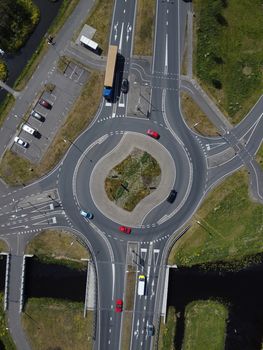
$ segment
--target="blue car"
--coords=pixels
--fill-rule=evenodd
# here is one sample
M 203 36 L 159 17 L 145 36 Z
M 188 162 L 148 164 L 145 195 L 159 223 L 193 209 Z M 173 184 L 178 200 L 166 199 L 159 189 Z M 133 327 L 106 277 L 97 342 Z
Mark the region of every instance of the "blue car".
M 91 212 L 87 212 L 83 210 L 81 210 L 80 212 L 80 216 L 81 215 L 86 218 L 88 219 L 92 219 L 93 218 L 93 214 Z

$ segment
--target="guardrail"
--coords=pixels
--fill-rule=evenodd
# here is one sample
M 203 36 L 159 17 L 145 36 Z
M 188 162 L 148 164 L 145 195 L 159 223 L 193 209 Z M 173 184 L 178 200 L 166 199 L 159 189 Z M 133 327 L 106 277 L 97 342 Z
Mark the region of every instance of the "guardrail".
M 192 225 L 189 225 L 183 229 L 177 236 L 175 235 L 170 237 L 170 238 L 166 243 L 162 257 L 160 268 L 158 283 L 157 289 L 157 293 L 156 293 L 159 297 L 158 299 L 163 301 L 163 298 L 164 288 L 162 288 L 163 284 L 161 281 L 161 277 L 163 281 L 164 279 L 164 273 L 160 273 L 162 268 L 166 268 L 167 266 L 167 258 L 169 255 L 172 248 L 176 241 L 180 239 L 189 229 Z M 166 317 L 166 311 L 164 316 L 162 313 L 162 306 L 160 311 L 158 305 L 158 309 L 155 314 L 154 318 L 154 322 L 156 331 L 153 344 L 153 349 L 156 350 L 158 349 L 159 334 L 160 328 L 160 321 L 162 316 Z M 158 304 L 157 297 L 156 300 L 155 309 Z M 167 294 L 166 297 L 167 299 Z
M 4 311 L 6 311 L 8 307 L 8 297 L 9 285 L 9 281 L 10 263 L 10 254 L 8 253 L 1 253 L 1 255 L 6 255 L 6 265 L 5 280 L 5 284 L 4 301 Z
M 25 266 L 26 258 L 29 257 L 33 257 L 33 255 L 28 255 L 28 254 L 23 256 L 22 273 L 21 278 L 20 295 L 19 312 L 20 314 L 23 310 L 24 302 L 24 287 L 25 271 Z

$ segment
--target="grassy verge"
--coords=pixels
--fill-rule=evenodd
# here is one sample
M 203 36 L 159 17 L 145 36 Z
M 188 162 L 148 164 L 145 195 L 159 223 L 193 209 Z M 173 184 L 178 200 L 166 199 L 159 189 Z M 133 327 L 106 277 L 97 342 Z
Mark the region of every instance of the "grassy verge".
M 22 324 L 30 341 L 32 349 L 41 350 L 54 349 L 73 350 L 71 349 L 86 350 L 92 349 L 92 332 L 93 312 L 88 312 L 86 318 L 83 318 L 83 303 L 55 300 L 56 299 L 37 298 L 28 299 L 25 307 L 25 311 L 22 315 Z
M 114 4 L 114 0 L 97 0 L 97 1 L 93 9 L 86 22 L 90 26 L 96 29 L 95 36 L 94 34 L 93 40 L 98 43 L 100 47 L 105 55 L 107 54 L 108 44 L 110 32 L 110 28 L 112 17 L 112 13 Z
M 176 312 L 174 307 L 170 306 L 168 309 L 167 316 L 166 325 L 162 322 L 160 323 L 160 327 L 158 343 L 158 349 L 161 350 L 175 350 L 174 339 L 175 339 L 176 323 Z
M 130 346 L 131 333 L 132 329 L 132 325 L 133 313 L 132 313 L 134 305 L 135 286 L 136 284 L 136 268 L 133 266 L 128 266 L 126 276 L 125 294 L 124 305 L 125 310 L 124 311 L 124 317 L 122 331 L 122 349 L 129 350 Z
M 213 1 L 209 0 L 196 0 L 194 6 L 196 17 L 196 36 L 197 34 L 195 71 L 198 77 L 219 104 L 222 110 L 227 113 L 231 123 L 238 123 L 256 101 L 262 93 L 263 84 L 262 73 L 263 47 L 262 35 L 263 17 L 261 1 L 255 1 L 251 7 L 251 0 L 238 1 L 240 0 L 225 1 L 217 0 Z
M 136 21 L 134 47 L 134 55 L 152 56 L 153 46 L 154 25 L 155 11 L 155 6 L 156 2 L 153 0 L 137 0 L 137 8 Z
M 89 259 L 89 253 L 87 250 L 76 237 L 72 234 L 62 230 L 44 230 L 37 236 L 32 240 L 31 240 L 27 246 L 26 251 L 27 254 L 32 254 L 36 255 L 39 259 L 46 260 L 52 259 L 56 261 L 56 263 L 59 261 L 68 261 L 68 263 L 80 263 L 82 258 Z M 85 267 L 86 263 L 82 262 Z
M 130 266 L 129 265 L 127 271 L 126 276 L 125 297 L 125 301 L 124 306 L 125 304 L 125 310 L 130 311 L 134 310 L 133 309 L 134 303 L 134 299 L 136 280 L 136 270 L 134 267 Z
M 228 312 L 225 306 L 215 301 L 195 301 L 187 305 L 185 313 L 185 328 L 183 350 L 224 350 L 225 346 L 226 324 Z
M 24 184 L 43 175 L 53 168 L 62 157 L 71 144 L 71 143 L 91 122 L 98 108 L 103 84 L 103 74 L 93 71 L 80 96 L 76 101 L 65 123 L 60 130 L 53 141 L 45 155 L 41 163 L 36 165 L 31 163 L 27 160 L 20 157 L 10 151 L 6 152 L 0 164 L 0 176 L 10 185 Z
M 4 240 L 0 239 L 0 252 L 9 252 L 9 249 L 8 245 Z
M 12 95 L 8 93 L 4 99 L 2 103 L 0 103 L 0 127 L 1 127 L 7 116 L 11 110 L 14 104 L 15 100 L 15 99 Z
M 202 135 L 209 136 L 213 136 L 217 135 L 217 128 L 212 124 L 208 118 L 192 98 L 185 93 L 181 93 L 181 108 L 186 122 L 191 129 L 201 134 Z
M 262 168 L 263 168 L 263 142 L 260 147 L 256 156 L 256 160 L 258 161 Z
M 129 350 L 130 348 L 131 334 L 132 326 L 133 314 L 132 312 L 124 311 L 123 320 L 122 334 L 121 349 L 125 350 Z
M 4 81 L 6 80 L 8 75 L 8 71 L 6 63 L 2 60 L 0 58 L 0 80 Z
M 0 347 L 1 349 L 10 350 L 15 350 L 16 348 L 11 337 L 11 336 L 8 331 L 8 325 L 5 313 L 3 308 L 4 302 L 4 295 L 1 291 L 0 296 Z
M 240 262 L 246 257 L 255 255 L 263 251 L 262 236 L 263 228 L 262 224 L 263 212 L 263 206 L 252 202 L 249 197 L 248 192 L 248 177 L 245 171 L 239 171 L 220 184 L 217 188 L 210 193 L 196 214 L 192 226 L 189 230 L 173 247 L 169 257 L 169 264 L 175 264 L 187 266 L 210 262 L 224 261 L 229 262 L 233 261 Z

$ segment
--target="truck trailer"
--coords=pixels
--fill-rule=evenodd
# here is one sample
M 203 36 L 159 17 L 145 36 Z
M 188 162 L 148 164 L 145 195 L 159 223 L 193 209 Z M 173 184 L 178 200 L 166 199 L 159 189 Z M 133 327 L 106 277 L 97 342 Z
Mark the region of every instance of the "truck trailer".
M 115 73 L 116 64 L 118 51 L 118 46 L 112 45 L 109 46 L 108 55 L 106 69 L 105 76 L 103 94 L 106 100 L 110 101 L 112 98 L 113 93 L 113 89 Z

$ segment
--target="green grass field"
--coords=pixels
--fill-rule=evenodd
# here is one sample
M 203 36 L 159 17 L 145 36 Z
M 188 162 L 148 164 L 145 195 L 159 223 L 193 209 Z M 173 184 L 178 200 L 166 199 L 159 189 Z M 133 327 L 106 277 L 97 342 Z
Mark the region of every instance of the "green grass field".
M 150 56 L 152 55 L 153 47 L 154 23 L 155 15 L 155 6 L 156 2 L 153 0 L 137 0 L 137 6 L 136 21 L 135 30 L 134 51 L 134 55 Z
M 263 85 L 262 73 L 263 49 L 262 31 L 263 21 L 262 0 L 257 0 L 253 1 L 253 6 L 250 0 L 233 0 L 229 1 L 215 0 L 196 0 L 194 3 L 194 9 L 196 16 L 196 53 L 195 72 L 201 81 L 213 95 L 223 111 L 227 113 L 231 122 L 236 123 L 241 120 L 256 101 L 262 93 Z
M 6 350 L 15 350 L 16 348 L 11 337 L 11 336 L 8 331 L 8 325 L 6 315 L 3 308 L 4 302 L 4 295 L 1 291 L 0 296 L 0 348 Z M 1 346 L 1 342 L 3 344 L 4 348 Z
M 245 171 L 239 171 L 227 179 L 209 194 L 192 220 L 192 226 L 189 230 L 173 247 L 169 258 L 169 263 L 187 266 L 203 263 L 222 261 L 230 262 L 234 260 L 240 261 L 246 257 L 255 255 L 263 251 L 263 243 L 262 239 L 263 229 L 263 205 L 258 204 L 251 201 L 248 194 L 248 177 Z
M 83 311 L 84 305 L 81 303 L 44 298 L 29 298 L 25 307 L 25 311 L 22 315 L 22 323 L 30 342 L 32 350 L 38 350 L 57 349 L 70 350 L 74 349 L 79 350 L 92 350 L 93 313 L 89 311 L 86 318 L 83 317 Z
M 182 95 L 180 100 L 181 104 L 181 109 L 183 113 L 184 118 L 189 127 L 196 132 L 202 135 L 209 136 L 218 136 L 217 132 L 218 132 L 217 128 L 213 125 L 205 114 L 199 107 L 191 97 L 189 96 L 184 92 L 180 94 Z
M 256 156 L 256 160 L 258 161 L 262 168 L 263 168 L 263 144 L 262 142 L 261 146 L 258 151 Z
M 228 315 L 228 312 L 225 306 L 215 301 L 195 301 L 187 305 L 185 313 L 185 329 L 183 346 L 183 350 L 224 350 L 225 346 L 226 323 Z
M 160 327 L 158 343 L 158 349 L 161 350 L 175 350 L 174 341 L 175 337 L 176 325 L 176 311 L 174 307 L 170 306 L 169 307 L 167 312 L 167 316 L 166 323 L 165 325 L 161 319 Z
M 26 249 L 26 253 L 36 255 L 40 259 L 46 261 L 51 261 L 56 263 L 60 263 L 81 269 L 86 268 L 87 264 L 86 262 L 80 259 L 86 259 L 90 257 L 89 251 L 85 248 L 77 238 L 70 233 L 62 230 L 44 230 L 42 232 L 29 242 Z
M 95 36 L 94 34 L 93 40 L 99 44 L 99 46 L 103 51 L 103 55 L 106 55 L 108 50 L 108 44 L 110 31 L 110 27 L 112 18 L 112 13 L 114 4 L 113 0 L 97 0 L 95 5 L 86 22 L 90 26 L 96 29 Z

